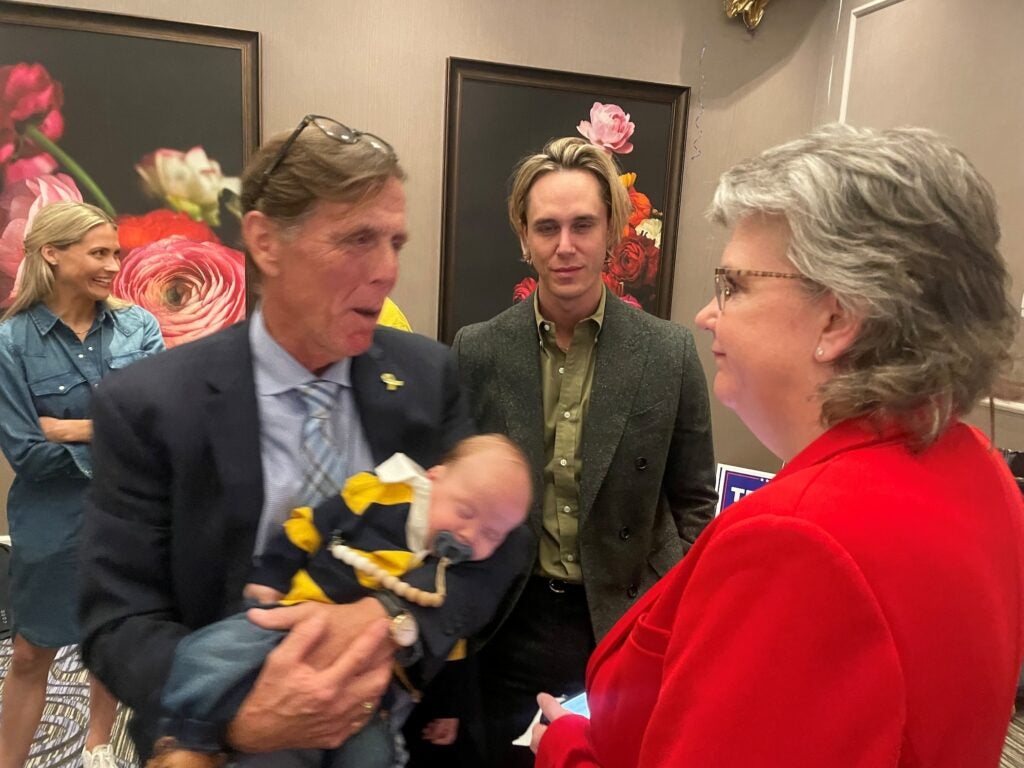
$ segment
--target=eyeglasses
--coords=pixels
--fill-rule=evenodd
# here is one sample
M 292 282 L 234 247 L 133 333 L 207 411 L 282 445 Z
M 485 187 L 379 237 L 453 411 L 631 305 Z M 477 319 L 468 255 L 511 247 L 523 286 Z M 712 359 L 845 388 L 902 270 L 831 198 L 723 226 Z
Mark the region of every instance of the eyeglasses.
M 354 144 L 361 140 L 366 142 L 375 149 L 392 157 L 396 156 L 394 149 L 388 142 L 373 134 L 353 129 L 329 117 L 312 114 L 305 116 L 281 147 L 273 161 L 262 174 L 251 199 L 253 206 L 260 199 L 272 174 L 276 171 L 299 136 L 306 127 L 311 124 L 315 126 L 327 136 L 344 144 Z
M 805 275 L 798 273 L 789 273 L 743 269 L 723 268 L 715 268 L 714 272 L 715 294 L 718 307 L 720 312 L 724 312 L 725 304 L 732 294 L 735 288 L 732 282 L 735 277 L 761 277 L 808 280 Z

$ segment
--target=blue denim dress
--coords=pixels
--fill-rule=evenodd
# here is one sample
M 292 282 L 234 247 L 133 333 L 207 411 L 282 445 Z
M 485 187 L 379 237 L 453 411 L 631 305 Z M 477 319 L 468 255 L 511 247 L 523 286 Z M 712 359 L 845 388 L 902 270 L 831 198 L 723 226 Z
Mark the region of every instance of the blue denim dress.
M 156 318 L 137 306 L 113 311 L 100 303 L 95 322 L 82 341 L 41 302 L 0 324 L 0 447 L 16 474 L 8 496 L 7 514 L 12 541 L 11 594 L 14 631 L 36 646 L 58 647 L 79 642 L 77 561 L 84 495 L 92 474 L 89 444 L 47 442 L 37 420 L 42 416 L 69 419 L 88 419 L 91 391 L 107 373 L 164 348 Z

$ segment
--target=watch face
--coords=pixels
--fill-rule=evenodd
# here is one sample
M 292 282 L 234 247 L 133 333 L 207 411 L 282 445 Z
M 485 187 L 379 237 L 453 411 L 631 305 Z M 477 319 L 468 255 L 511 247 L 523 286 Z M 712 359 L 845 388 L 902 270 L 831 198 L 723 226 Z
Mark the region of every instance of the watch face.
M 391 628 L 391 636 L 395 643 L 401 647 L 410 647 L 418 640 L 418 626 L 414 617 L 408 613 L 402 613 L 392 619 Z

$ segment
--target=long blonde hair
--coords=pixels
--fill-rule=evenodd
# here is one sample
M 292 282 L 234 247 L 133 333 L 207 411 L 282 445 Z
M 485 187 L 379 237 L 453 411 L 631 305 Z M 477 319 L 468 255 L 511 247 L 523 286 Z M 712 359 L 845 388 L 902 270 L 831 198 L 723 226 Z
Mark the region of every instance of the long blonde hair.
M 116 223 L 106 212 L 90 204 L 71 201 L 61 201 L 47 205 L 38 211 L 24 239 L 24 260 L 20 285 L 16 298 L 0 320 L 5 320 L 52 296 L 55 283 L 53 268 L 41 254 L 46 245 L 62 250 L 81 241 L 92 228 L 106 224 L 116 229 Z M 104 301 L 107 307 L 114 310 L 130 306 L 130 302 L 110 296 Z

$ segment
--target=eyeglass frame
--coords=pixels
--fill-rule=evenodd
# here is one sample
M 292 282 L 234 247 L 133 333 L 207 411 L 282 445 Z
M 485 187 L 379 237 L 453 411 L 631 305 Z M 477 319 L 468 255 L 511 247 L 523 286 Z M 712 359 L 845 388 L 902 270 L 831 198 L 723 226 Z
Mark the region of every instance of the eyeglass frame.
M 765 277 L 785 279 L 801 279 L 809 282 L 811 280 L 801 273 L 793 273 L 733 268 L 724 268 L 720 267 L 714 269 L 715 296 L 719 312 L 724 312 L 725 302 L 731 294 L 731 289 L 722 278 L 729 277 Z
M 374 140 L 369 142 L 371 146 L 385 153 L 394 158 L 397 156 L 393 147 L 389 142 L 374 134 L 351 128 L 333 118 L 321 115 L 307 114 L 284 142 L 269 166 L 261 175 L 256 190 L 251 198 L 253 207 L 264 193 L 270 177 L 280 166 L 288 152 L 304 129 L 310 124 L 314 125 L 325 135 L 347 145 L 355 144 L 365 137 Z M 330 132 L 318 122 L 320 120 L 325 120 L 341 128 L 344 134 L 340 135 Z

